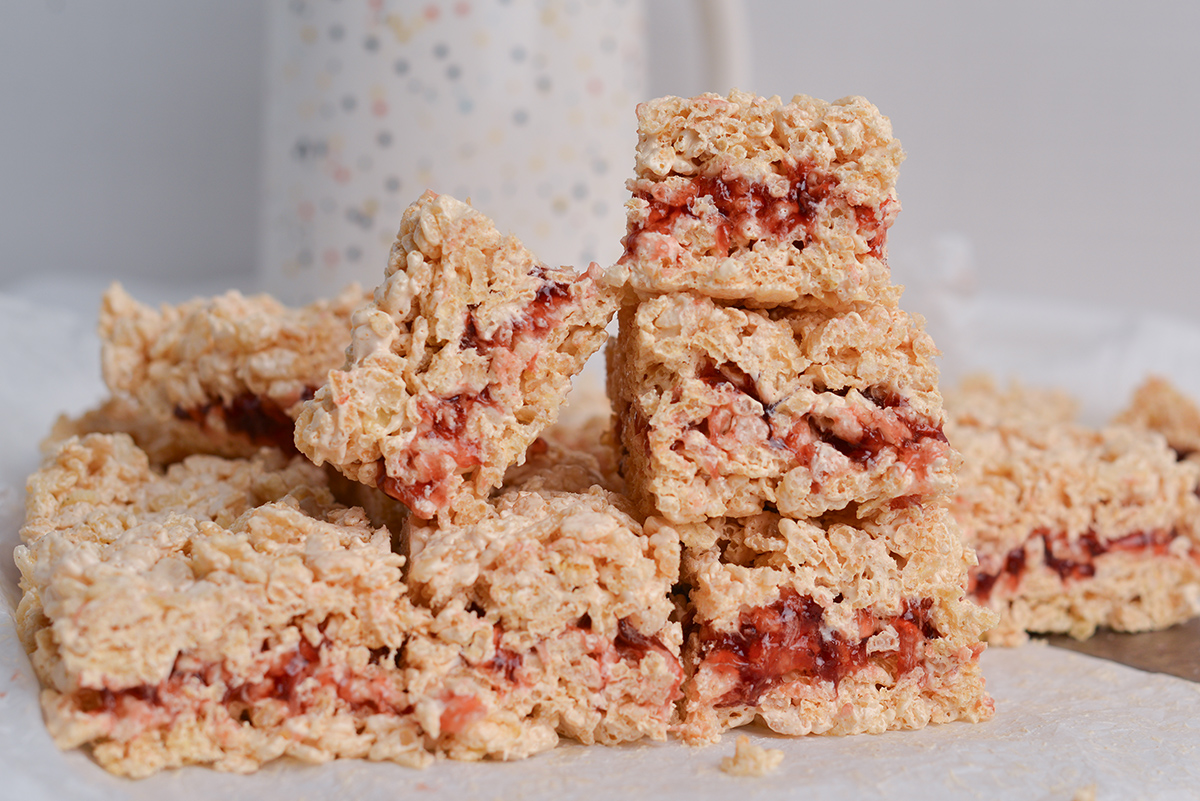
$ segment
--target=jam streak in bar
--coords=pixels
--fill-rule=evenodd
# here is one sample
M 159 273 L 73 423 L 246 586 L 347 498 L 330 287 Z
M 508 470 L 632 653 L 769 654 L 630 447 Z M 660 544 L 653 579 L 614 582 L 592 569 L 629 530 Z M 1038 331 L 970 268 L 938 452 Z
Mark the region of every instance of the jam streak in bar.
M 931 598 L 915 602 L 906 600 L 901 614 L 882 621 L 865 608 L 857 612 L 858 639 L 848 638 L 837 632 L 826 630 L 822 624 L 824 609 L 812 598 L 785 589 L 778 601 L 768 606 L 751 608 L 741 613 L 737 630 L 726 633 L 716 632 L 707 625 L 700 626 L 700 670 L 736 674 L 736 686 L 714 702 L 716 707 L 755 706 L 768 691 L 788 681 L 818 679 L 836 684 L 846 675 L 871 663 L 894 663 L 894 675 L 900 676 L 922 663 L 924 642 L 941 636 L 930 620 Z M 894 627 L 899 638 L 898 648 L 893 651 L 867 654 L 867 639 L 888 626 Z
M 303 639 L 296 649 L 278 658 L 258 681 L 241 681 L 227 674 L 222 664 L 214 664 L 200 670 L 181 669 L 179 660 L 167 679 L 156 685 L 144 685 L 118 690 L 85 688 L 75 691 L 74 699 L 79 709 L 86 713 L 116 713 L 117 717 L 143 720 L 149 724 L 164 724 L 184 710 L 204 704 L 209 694 L 203 688 L 216 684 L 225 684 L 225 692 L 220 702 L 234 719 L 244 718 L 244 713 L 268 700 L 282 701 L 291 715 L 305 714 L 311 706 L 321 706 L 320 691 L 330 687 L 354 714 L 410 714 L 412 709 L 399 685 L 400 673 L 372 663 L 361 675 L 348 674 L 345 668 L 321 664 L 322 645 L 315 646 Z
M 860 433 L 856 438 L 839 435 L 830 424 L 806 414 L 784 431 L 774 412 L 775 404 L 764 403 L 753 378 L 735 364 L 726 362 L 720 365 L 707 361 L 700 366 L 696 377 L 715 388 L 728 387 L 748 397 L 760 407 L 767 432 L 766 444 L 774 448 L 791 451 L 802 466 L 812 463 L 819 442 L 829 445 L 858 465 L 867 469 L 873 468 L 881 453 L 889 449 L 897 450 L 897 458 L 913 471 L 919 482 L 936 460 L 946 455 L 950 446 L 940 426 L 933 426 L 914 419 L 909 405 L 902 399 L 867 389 L 863 396 L 878 408 L 864 415 L 855 413 Z M 710 440 L 719 439 L 723 433 L 733 429 L 732 420 L 738 414 L 732 403 L 713 409 L 711 416 L 692 427 Z M 677 450 L 684 444 L 679 440 L 672 449 Z
M 294 420 L 278 403 L 271 399 L 247 392 L 238 395 L 227 403 L 213 402 L 196 407 L 187 408 L 177 405 L 172 412 L 176 419 L 190 422 L 207 429 L 210 415 L 214 414 L 223 419 L 227 430 L 245 435 L 256 445 L 274 446 L 288 453 L 297 453 L 294 441 Z M 310 401 L 316 392 L 313 387 L 305 387 L 298 397 L 296 403 Z
M 1002 582 L 1014 590 L 1019 583 L 1028 563 L 1027 548 L 1029 544 L 1041 549 L 1045 566 L 1056 573 L 1064 581 L 1092 578 L 1096 573 L 1095 559 L 1109 552 L 1138 552 L 1158 557 L 1166 556 L 1173 541 L 1181 534 L 1176 530 L 1138 531 L 1116 539 L 1102 541 L 1091 531 L 1086 532 L 1072 542 L 1064 532 L 1053 533 L 1045 529 L 1038 529 L 1030 537 L 1026 544 L 1012 550 L 1005 555 L 1002 568 L 987 573 L 980 566 L 970 572 L 970 592 L 977 598 L 984 601 L 988 600 L 996 586 Z
M 405 504 L 418 517 L 429 519 L 448 505 L 458 484 L 456 477 L 484 464 L 487 456 L 477 433 L 468 432 L 468 420 L 483 408 L 500 409 L 489 384 L 476 395 L 460 394 L 446 398 L 423 398 L 418 404 L 421 419 L 405 459 L 394 474 L 388 472 L 385 460 L 379 459 L 376 483 L 385 493 Z M 540 337 L 564 318 L 563 307 L 571 298 L 570 284 L 545 279 L 545 268 L 539 267 L 534 274 L 544 279 L 534 297 L 520 314 L 485 337 L 478 331 L 473 312 L 467 314 L 459 350 L 473 349 L 483 354 L 498 349 L 516 353 L 522 343 Z
M 489 389 L 485 387 L 478 395 L 423 399 L 418 404 L 421 421 L 402 467 L 403 475 L 414 476 L 414 480 L 406 481 L 388 474 L 384 458 L 378 461 L 377 486 L 390 496 L 402 502 L 417 516 L 428 519 L 448 503 L 456 484 L 453 480 L 460 472 L 482 464 L 484 460 L 479 441 L 467 433 L 467 422 L 479 406 L 496 408 Z
M 811 239 L 818 214 L 818 207 L 828 199 L 836 185 L 835 179 L 814 169 L 810 163 L 798 162 L 790 166 L 780 165 L 789 188 L 782 196 L 773 196 L 766 185 L 740 177 L 708 176 L 695 178 L 682 189 L 669 190 L 662 184 L 635 191 L 634 196 L 649 203 L 646 221 L 626 234 L 623 261 L 633 257 L 644 234 L 672 235 L 677 220 L 682 216 L 699 219 L 694 205 L 699 198 L 710 198 L 721 218 L 715 225 L 715 253 L 708 255 L 729 256 L 733 239 L 749 242 L 762 238 L 781 242 L 790 241 L 799 250 Z M 860 205 L 852 206 L 857 224 L 867 240 L 870 254 L 881 258 L 892 216 L 890 199 L 875 208 Z

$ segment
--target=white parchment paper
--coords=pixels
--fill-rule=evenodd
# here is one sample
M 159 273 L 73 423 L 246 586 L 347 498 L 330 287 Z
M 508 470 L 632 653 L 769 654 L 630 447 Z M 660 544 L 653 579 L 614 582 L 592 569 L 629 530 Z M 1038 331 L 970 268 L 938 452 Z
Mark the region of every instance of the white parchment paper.
M 197 768 L 168 772 L 135 783 L 108 775 L 81 752 L 59 753 L 44 730 L 37 701 L 38 686 L 11 620 L 19 578 L 10 557 L 23 514 L 23 481 L 38 462 L 37 444 L 59 412 L 80 412 L 103 397 L 94 333 L 95 308 L 70 310 L 24 296 L 0 294 L 0 411 L 3 421 L 0 443 L 0 799 L 239 799 L 303 801 L 321 798 L 390 799 L 722 799 L 735 798 L 992 799 L 1073 799 L 1079 791 L 1094 790 L 1096 799 L 1200 799 L 1200 685 L 1037 644 L 1009 650 L 991 649 L 981 657 L 997 708 L 995 719 L 983 724 L 951 724 L 876 736 L 783 738 L 755 728 L 749 731 L 754 742 L 786 752 L 778 771 L 763 778 L 733 778 L 718 771 L 719 759 L 733 752 L 733 734 L 718 745 L 694 750 L 674 741 L 612 748 L 567 745 L 529 760 L 512 763 L 438 763 L 423 771 L 350 760 L 316 767 L 282 760 L 251 776 L 233 776 Z M 931 330 L 946 354 L 945 372 L 953 376 L 981 367 L 1037 384 L 1064 386 L 1083 398 L 1086 414 L 1099 421 L 1117 410 L 1146 372 L 1163 373 L 1192 395 L 1200 398 L 1200 330 L 1184 323 L 991 297 L 929 312 Z

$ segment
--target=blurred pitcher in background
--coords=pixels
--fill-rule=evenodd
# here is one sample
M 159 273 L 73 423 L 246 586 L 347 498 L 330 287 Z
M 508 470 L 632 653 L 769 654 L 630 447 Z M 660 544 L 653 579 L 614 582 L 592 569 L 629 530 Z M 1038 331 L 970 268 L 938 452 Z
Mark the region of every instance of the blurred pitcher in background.
M 616 260 L 624 230 L 625 179 L 636 143 L 634 108 L 645 92 L 643 6 L 636 0 L 537 2 L 530 0 L 465 0 L 441 2 L 291 0 L 270 5 L 264 203 L 260 271 L 265 287 L 292 304 L 327 295 L 352 279 L 370 287 L 380 282 L 403 210 L 427 188 L 465 200 L 496 221 L 500 231 L 515 234 L 546 263 L 575 265 Z

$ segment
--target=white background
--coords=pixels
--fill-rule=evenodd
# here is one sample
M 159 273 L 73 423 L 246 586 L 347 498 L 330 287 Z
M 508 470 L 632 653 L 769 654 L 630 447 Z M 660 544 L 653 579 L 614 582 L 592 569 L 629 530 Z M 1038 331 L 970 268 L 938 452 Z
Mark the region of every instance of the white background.
M 1200 4 L 1181 2 L 884 2 L 830 3 L 748 0 L 753 85 L 742 87 L 761 94 L 866 95 L 889 116 L 908 154 L 898 187 L 904 209 L 890 238 L 894 274 L 911 288 L 969 271 L 978 289 L 1199 319 L 1200 278 L 1194 248 L 1200 178 Z M 199 2 L 28 0 L 0 5 L 0 290 L 32 281 L 61 281 L 63 287 L 117 279 L 183 284 L 202 276 L 215 284 L 253 286 L 259 208 L 265 17 L 262 4 L 230 0 Z M 649 96 L 728 88 L 706 86 L 691 0 L 650 0 Z

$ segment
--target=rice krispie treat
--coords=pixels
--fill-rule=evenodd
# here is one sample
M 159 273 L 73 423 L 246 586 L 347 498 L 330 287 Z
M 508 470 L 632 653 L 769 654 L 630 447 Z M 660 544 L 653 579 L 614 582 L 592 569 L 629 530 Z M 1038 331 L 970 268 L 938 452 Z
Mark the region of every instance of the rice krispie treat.
M 638 105 L 638 143 L 635 178 L 629 181 L 628 226 L 624 255 L 612 272 L 613 283 L 628 285 L 640 295 L 686 291 L 757 307 L 788 305 L 840 309 L 864 301 L 895 305 L 900 291 L 891 285 L 885 253 L 887 231 L 899 210 L 894 187 L 903 151 L 892 135 L 890 122 L 863 98 L 851 97 L 832 103 L 798 95 L 789 102 L 734 91 L 726 98 L 711 93 L 688 99 L 667 97 Z
M 1195 491 L 1200 478 L 1200 463 L 1180 461 L 1161 435 L 1123 424 L 1092 430 L 1058 414 L 1043 415 L 1029 411 L 1056 405 L 1059 395 L 1012 385 L 1003 391 L 987 378 L 976 377 L 946 396 L 950 419 L 946 432 L 965 458 L 952 508 L 966 543 L 976 550 L 979 563 L 970 576 L 973 597 L 1001 613 L 1000 625 L 988 634 L 988 641 L 1003 645 L 1022 643 L 1027 632 L 1062 633 L 1085 639 L 1100 625 L 1125 632 L 1164 628 L 1200 613 L 1200 500 Z
M 499 530 L 467 529 L 423 553 L 415 566 L 423 603 L 412 603 L 388 530 L 372 528 L 362 510 L 336 504 L 320 468 L 270 448 L 247 460 L 194 455 L 159 473 L 126 435 L 95 435 L 68 440 L 29 481 L 27 516 L 15 557 L 22 574 L 17 628 L 43 686 L 42 703 L 50 734 L 61 748 L 88 746 L 98 762 L 115 773 L 136 777 L 191 763 L 244 773 L 283 755 L 314 763 L 345 756 L 423 766 L 437 753 L 463 759 L 523 757 L 554 746 L 560 733 L 587 742 L 619 742 L 646 736 L 663 737 L 681 679 L 678 626 L 669 622 L 666 593 L 678 569 L 678 543 L 666 537 L 651 540 L 600 491 L 580 498 L 512 493 L 499 505 Z M 486 567 L 473 588 L 464 576 Z
M 1180 459 L 1200 459 L 1200 407 L 1164 378 L 1152 376 L 1146 379 L 1135 392 L 1127 407 L 1112 422 L 1155 431 L 1162 434 Z
M 488 644 L 520 692 L 508 695 L 507 707 L 523 709 L 553 731 L 585 743 L 619 743 L 646 737 L 665 739 L 683 676 L 679 660 L 680 628 L 671 618 L 674 609 L 669 595 L 679 571 L 679 540 L 668 530 L 644 537 L 640 525 L 622 510 L 623 499 L 596 487 L 586 492 L 503 490 L 485 519 L 465 526 L 427 523 L 411 517 L 404 536 L 410 559 L 408 578 L 415 601 L 439 616 L 463 621 L 453 640 Z
M 71 433 L 128 432 L 159 462 L 173 461 L 192 452 L 247 457 L 266 444 L 294 453 L 293 428 L 300 406 L 324 383 L 326 372 L 342 364 L 350 337 L 350 313 L 370 297 L 354 285 L 332 298 L 300 308 L 288 308 L 266 295 L 245 297 L 236 291 L 155 309 L 137 302 L 117 284 L 104 294 L 99 318 L 103 376 L 114 397 L 101 408 L 76 421 L 61 420 L 55 438 Z
M 690 590 L 684 656 L 687 675 L 682 736 L 692 743 L 715 741 L 723 730 L 759 719 L 776 732 L 797 735 L 813 733 L 847 734 L 922 727 L 931 722 L 987 719 L 994 710 L 979 668 L 980 634 L 995 622 L 995 615 L 966 600 L 966 570 L 974 561 L 959 539 L 953 521 L 943 506 L 911 504 L 884 511 L 865 521 L 845 512 L 798 521 L 770 513 L 671 526 L 659 517 L 646 521 L 647 533 L 675 532 L 683 542 L 681 580 Z
M 788 517 L 807 517 L 856 504 L 864 515 L 897 499 L 949 493 L 958 459 L 942 434 L 942 412 L 932 343 L 917 321 L 895 307 L 868 304 L 840 314 L 786 310 L 748 310 L 721 306 L 706 298 L 679 294 L 660 296 L 621 311 L 621 334 L 610 351 L 610 393 L 614 399 L 614 418 L 626 454 L 622 469 L 631 495 L 646 514 L 655 512 L 674 522 L 695 522 L 714 517 L 745 517 L 771 507 Z
M 372 529 L 361 512 L 335 504 L 317 467 L 269 448 L 247 461 L 194 455 L 158 475 L 127 435 L 95 435 L 69 440 L 29 481 L 26 521 L 16 553 L 24 594 L 17 611 L 18 630 L 44 687 L 41 700 L 50 734 L 62 749 L 88 745 L 99 763 L 114 772 L 135 777 L 191 763 L 244 773 L 285 754 L 313 763 L 340 756 L 388 759 L 414 766 L 428 762 L 430 747 L 415 716 L 404 670 L 395 661 L 412 635 L 429 627 L 431 615 L 409 604 L 401 577 L 402 559 L 391 551 L 388 531 Z
M 301 412 L 296 431 L 296 445 L 318 464 L 330 462 L 351 479 L 382 488 L 424 519 L 451 512 L 479 518 L 489 492 L 500 484 L 505 470 L 520 459 L 541 430 L 554 421 L 572 377 L 607 338 L 604 329 L 616 310 L 616 292 L 601 282 L 595 265 L 581 275 L 543 265 L 513 237 L 502 237 L 488 218 L 453 198 L 428 192 L 406 210 L 385 276 L 371 305 L 355 313 L 353 337 L 344 369 L 329 372 L 327 382 Z

